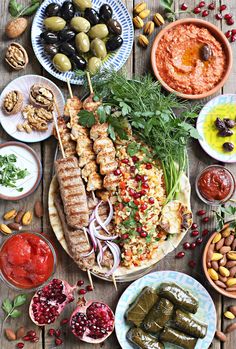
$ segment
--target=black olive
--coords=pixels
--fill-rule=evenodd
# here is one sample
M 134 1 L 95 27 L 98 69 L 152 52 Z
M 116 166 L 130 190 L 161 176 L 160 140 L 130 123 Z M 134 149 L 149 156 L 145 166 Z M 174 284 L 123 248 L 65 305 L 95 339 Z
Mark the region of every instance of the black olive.
M 46 44 L 45 46 L 44 44 L 44 49 L 45 53 L 49 54 L 52 57 L 58 53 L 58 46 L 57 46 L 53 44 Z
M 207 44 L 205 44 L 201 47 L 200 52 L 200 56 L 203 61 L 208 61 L 211 57 L 213 53 L 211 47 Z
M 234 144 L 230 142 L 226 142 L 223 144 L 223 148 L 224 150 L 229 152 L 233 151 L 234 148 Z
M 73 31 L 69 29 L 64 29 L 60 31 L 59 34 L 59 39 L 61 42 L 68 41 L 72 40 L 75 36 L 77 34 Z
M 76 53 L 76 50 L 74 46 L 67 42 L 66 42 L 60 45 L 60 52 L 66 55 L 69 55 L 70 56 Z
M 75 54 L 71 56 L 71 59 L 74 64 L 75 68 L 79 69 L 80 70 L 85 70 L 87 64 L 85 59 L 82 57 L 76 54 Z
M 122 28 L 119 22 L 118 21 L 111 18 L 107 23 L 107 26 L 110 33 L 117 35 L 121 35 L 122 33 Z
M 221 119 L 218 117 L 217 118 L 215 121 L 215 125 L 218 130 L 224 130 L 226 127 L 225 122 Z
M 68 1 L 65 1 L 62 6 L 61 9 L 61 17 L 67 21 L 69 21 L 74 17 L 75 13 L 75 8 L 72 2 Z
M 233 135 L 233 131 L 227 128 L 224 129 L 220 131 L 219 130 L 219 135 L 223 137 L 232 136 Z
M 106 45 L 107 51 L 112 52 L 110 51 L 114 51 L 121 47 L 123 43 L 123 40 L 121 36 L 115 36 L 117 37 L 112 37 L 107 41 Z
M 56 16 L 59 14 L 61 7 L 61 6 L 55 3 L 52 3 L 48 5 L 45 10 L 45 14 L 49 17 Z
M 112 19 L 112 16 L 113 12 L 111 7 L 107 4 L 103 4 L 100 8 L 99 13 L 101 19 L 105 22 L 107 22 L 111 17 Z
M 84 14 L 84 18 L 85 18 L 90 22 L 91 26 L 94 26 L 99 23 L 99 19 L 100 20 L 98 12 L 92 8 L 86 8 Z
M 40 34 L 40 38 L 44 41 L 49 44 L 53 44 L 57 42 L 58 40 L 58 35 L 54 32 L 49 31 L 45 31 Z
M 235 125 L 235 121 L 231 119 L 227 118 L 222 119 L 224 120 L 226 127 L 231 128 L 233 128 Z

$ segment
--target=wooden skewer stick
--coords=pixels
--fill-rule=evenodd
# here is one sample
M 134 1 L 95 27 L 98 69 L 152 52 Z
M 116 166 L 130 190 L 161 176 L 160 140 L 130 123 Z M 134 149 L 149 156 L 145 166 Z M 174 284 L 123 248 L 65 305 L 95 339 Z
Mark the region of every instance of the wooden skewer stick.
M 112 279 L 114 286 L 116 290 L 117 292 L 118 290 L 116 280 L 115 276 L 116 275 L 112 274 Z
M 91 80 L 90 74 L 91 73 L 87 72 L 87 78 L 89 86 L 90 92 L 90 94 L 93 94 L 94 93 Z
M 67 83 L 68 89 L 70 96 L 70 98 L 73 98 L 73 93 L 71 87 L 70 81 L 68 77 L 67 79 Z

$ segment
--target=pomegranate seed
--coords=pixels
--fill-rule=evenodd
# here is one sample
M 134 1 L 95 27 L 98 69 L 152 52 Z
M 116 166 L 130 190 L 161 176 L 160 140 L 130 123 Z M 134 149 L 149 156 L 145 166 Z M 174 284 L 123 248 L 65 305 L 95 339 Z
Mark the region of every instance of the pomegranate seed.
M 136 199 L 137 199 L 141 197 L 141 194 L 140 193 L 136 193 L 132 196 Z
M 146 203 L 142 204 L 140 207 L 141 211 L 145 211 L 148 207 Z
M 61 326 L 62 324 L 62 326 L 68 323 L 69 321 L 69 319 L 65 318 L 66 319 L 62 319 L 60 323 Z
M 128 164 L 129 163 L 129 159 L 122 159 L 121 162 L 125 164 Z
M 154 204 L 155 203 L 155 199 L 152 197 L 151 196 L 148 200 L 150 204 Z
M 228 19 L 226 23 L 228 24 L 226 25 L 232 26 L 230 25 L 234 25 L 234 23 L 235 23 L 233 18 L 229 18 L 231 19 Z
M 140 226 L 136 228 L 136 231 L 139 233 L 141 233 L 143 230 L 144 229 Z
M 185 256 L 185 252 L 181 251 L 180 253 L 179 251 L 175 257 L 179 259 L 183 258 Z
M 147 233 L 144 231 L 143 230 L 140 234 L 140 237 L 144 238 L 147 237 Z
M 140 159 L 136 156 L 132 156 L 132 159 L 134 163 L 138 162 L 139 160 Z
M 198 227 L 197 223 L 193 223 L 191 227 L 192 230 L 194 230 Z
M 147 168 L 145 169 L 149 169 L 147 170 L 152 169 L 152 164 L 151 163 L 147 163 L 145 167 Z
M 205 1 L 201 1 L 198 6 L 199 7 L 201 8 L 205 6 Z
M 135 180 L 137 181 L 141 181 L 142 180 L 142 176 L 138 174 L 135 176 Z
M 184 250 L 185 249 L 189 249 L 190 247 L 190 243 L 189 242 L 185 242 L 183 245 Z
M 190 248 L 191 250 L 195 249 L 196 245 L 196 243 L 194 242 L 190 244 Z
M 222 4 L 219 8 L 220 11 L 223 11 L 227 9 L 227 6 L 224 4 Z
M 143 196 L 147 194 L 147 191 L 144 189 L 139 192 L 141 196 Z
M 214 10 L 216 6 L 214 2 L 213 2 L 209 4 L 208 7 L 209 10 Z
M 232 14 L 228 13 L 224 15 L 224 19 L 228 20 L 228 19 L 232 18 Z
M 117 170 L 113 170 L 115 171 L 113 172 L 115 176 L 119 176 L 121 174 L 121 170 L 119 169 L 115 169 Z
M 93 290 L 93 289 L 92 285 L 87 285 L 86 288 L 88 292 L 92 292 Z
M 24 336 L 22 339 L 25 341 L 30 341 L 31 339 L 32 338 L 28 336 Z
M 185 3 L 184 2 L 181 6 L 181 10 L 186 11 L 188 8 L 187 4 Z
M 35 343 L 39 341 L 39 337 L 32 337 L 30 341 L 33 343 Z
M 208 229 L 204 229 L 202 232 L 202 236 L 206 236 L 209 232 L 209 230 Z
M 85 289 L 81 289 L 77 292 L 81 295 L 85 295 L 87 292 Z
M 232 35 L 236 35 L 236 29 L 233 29 L 232 31 Z
M 49 337 L 50 336 L 54 336 L 55 334 L 55 329 L 49 329 L 48 332 Z
M 198 236 L 199 235 L 199 231 L 198 230 L 194 230 L 193 232 L 192 230 L 191 236 L 194 237 Z
M 130 188 L 129 191 L 130 196 L 132 196 L 133 197 L 135 193 L 134 189 Z
M 133 173 L 136 171 L 136 167 L 135 166 L 131 166 L 130 168 L 130 172 Z
M 144 175 L 143 177 L 142 175 L 142 182 L 147 182 L 148 180 L 148 176 Z
M 196 239 L 196 244 L 199 245 L 203 242 L 203 238 L 199 237 L 200 238 Z
M 31 337 L 35 337 L 36 336 L 36 332 L 33 330 L 30 331 L 29 332 L 28 330 L 27 335 Z
M 217 20 L 221 20 L 223 18 L 222 14 L 218 13 L 215 15 L 215 17 Z
M 24 348 L 24 343 L 20 342 L 21 343 L 17 343 L 16 347 L 20 349 Z
M 206 214 L 206 211 L 204 210 L 199 210 L 197 213 L 198 216 L 202 216 Z
M 204 217 L 202 220 L 203 223 L 207 223 L 209 221 L 209 217 Z
M 55 330 L 55 335 L 56 337 L 60 337 L 61 333 L 60 329 L 56 329 L 58 330 Z
M 84 284 L 84 280 L 78 280 L 77 285 L 78 286 L 80 287 L 81 286 Z
M 228 39 L 231 38 L 232 32 L 233 31 L 229 30 L 225 33 L 225 35 Z
M 147 183 L 143 183 L 142 185 L 142 189 L 149 189 L 149 185 Z
M 56 338 L 55 340 L 55 344 L 56 346 L 60 346 L 63 342 L 64 341 L 60 338 Z
M 194 260 L 190 260 L 188 263 L 189 267 L 194 268 L 196 266 L 196 262 Z
M 201 8 L 199 7 L 195 7 L 193 11 L 195 15 L 196 14 L 199 14 L 201 12 Z
M 127 234 L 122 234 L 121 238 L 124 239 L 122 240 L 128 239 L 129 235 Z
M 138 206 L 140 202 L 138 201 L 140 200 L 134 199 L 134 201 L 133 201 L 136 206 Z
M 209 11 L 208 10 L 204 10 L 202 13 L 202 17 L 207 17 L 209 15 Z
M 236 40 L 236 34 L 235 34 L 231 36 L 231 42 L 235 42 Z

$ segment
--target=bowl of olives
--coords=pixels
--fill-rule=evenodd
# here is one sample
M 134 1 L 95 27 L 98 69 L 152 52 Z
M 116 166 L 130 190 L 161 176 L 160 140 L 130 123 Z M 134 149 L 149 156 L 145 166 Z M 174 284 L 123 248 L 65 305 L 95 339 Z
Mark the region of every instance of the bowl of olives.
M 89 71 L 90 75 L 94 75 L 100 70 L 119 70 L 125 63 L 131 53 L 133 42 L 133 27 L 131 19 L 127 9 L 121 0 L 74 0 L 70 1 L 58 0 L 53 1 L 45 0 L 42 4 L 35 16 L 33 23 L 31 36 L 32 40 L 32 44 L 35 54 L 39 61 L 46 70 L 55 77 L 65 82 L 69 78 L 70 82 L 74 84 L 83 84 L 84 79 L 83 76 L 85 71 Z

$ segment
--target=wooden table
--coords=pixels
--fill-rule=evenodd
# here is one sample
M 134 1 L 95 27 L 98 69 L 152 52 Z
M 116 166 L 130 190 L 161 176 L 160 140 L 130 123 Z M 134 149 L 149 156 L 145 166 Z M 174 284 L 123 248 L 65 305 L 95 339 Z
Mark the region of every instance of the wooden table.
M 19 209 L 23 207 L 32 210 L 34 202 L 39 199 L 44 203 L 44 215 L 42 219 L 34 218 L 31 228 L 46 232 L 53 241 L 58 252 L 59 261 L 57 269 L 56 276 L 67 280 L 72 284 L 76 283 L 78 279 L 84 279 L 88 284 L 87 275 L 79 270 L 63 250 L 55 238 L 50 226 L 47 211 L 48 190 L 52 175 L 54 154 L 56 147 L 56 141 L 51 138 L 42 143 L 31 144 L 32 148 L 38 153 L 43 165 L 43 180 L 35 193 L 29 197 L 18 202 L 0 201 L 0 214 L 12 208 Z M 185 272 L 200 281 L 209 291 L 215 303 L 218 318 L 217 329 L 224 329 L 229 322 L 223 318 L 223 313 L 228 305 L 235 304 L 235 301 L 222 297 L 210 288 L 203 275 L 201 264 L 201 249 L 200 247 L 188 253 L 184 259 L 180 260 L 175 259 L 176 251 L 170 254 L 157 264 L 156 270 L 175 270 Z M 65 83 L 54 79 L 43 70 L 33 53 L 30 40 L 30 27 L 23 36 L 17 40 L 25 46 L 30 58 L 30 62 L 25 70 L 20 72 L 13 72 L 2 60 L 0 68 L 1 76 L 1 91 L 4 86 L 17 77 L 26 74 L 36 74 L 45 76 L 54 81 L 61 88 L 66 98 L 68 94 Z M 210 211 L 197 197 L 194 188 L 195 177 L 206 166 L 216 162 L 205 154 L 197 142 L 190 143 L 188 151 L 190 163 L 190 179 L 192 186 L 192 208 L 194 213 L 201 208 Z M 26 349 L 46 349 L 54 347 L 53 339 L 47 335 L 48 327 L 40 329 L 34 327 L 27 314 L 29 301 L 31 295 L 29 294 L 27 305 L 23 306 L 24 315 L 17 320 L 8 320 L 4 327 L 18 328 L 22 324 L 28 329 L 35 328 L 40 338 L 39 343 L 25 345 Z M 135 42 L 133 51 L 126 65 L 129 74 L 144 74 L 150 71 L 150 46 L 146 51 L 137 46 L 137 37 L 140 31 L 135 31 Z M 95 291 L 87 297 L 94 297 L 105 301 L 115 310 L 118 299 L 129 284 L 124 283 L 118 284 L 118 293 L 112 284 L 94 278 Z M 84 349 L 92 348 L 116 349 L 120 348 L 114 333 L 103 345 L 96 345 L 92 346 L 78 341 L 67 331 L 64 337 L 64 344 L 60 348 L 71 349 L 79 348 Z M 10 18 L 7 9 L 9 0 L 4 0 L 0 2 L 1 24 L 1 37 L 0 48 L 2 53 L 10 42 L 4 35 L 4 25 Z M 229 79 L 220 93 L 236 93 L 236 65 L 235 63 Z M 221 345 L 219 341 L 214 340 L 211 349 L 235 349 L 236 331 L 233 334 L 229 335 L 226 343 Z M 222 21 L 217 21 L 214 16 L 216 10 L 204 19 L 211 21 L 225 32 L 230 28 Z M 1 301 L 8 296 L 12 300 L 17 293 L 1 283 Z M 152 14 L 162 11 L 157 0 L 146 0 Z M 1 334 L 0 349 L 7 349 L 14 348 L 15 344 L 6 340 Z M 231 12 L 236 16 L 236 0 L 224 0 Z M 0 128 L 0 139 L 1 143 L 12 139 Z M 126 0 L 125 3 L 132 15 L 133 6 L 139 1 Z M 207 225 L 201 226 L 201 229 L 208 228 L 213 232 L 215 225 L 213 217 Z M 69 317 L 75 305 L 70 304 L 61 318 Z M 193 259 L 197 262 L 197 266 L 193 271 L 188 265 L 189 259 Z M 191 10 L 199 1 L 185 1 Z M 236 175 L 236 165 L 227 165 Z M 182 2 L 176 0 L 175 5 L 177 10 Z M 75 85 L 73 94 L 78 94 L 79 88 Z M 236 49 L 236 44 L 231 44 L 235 57 Z M 56 328 L 60 325 L 58 320 L 54 327 Z M 1 309 L 1 320 L 4 314 Z M 216 1 L 217 7 L 221 1 Z M 199 221 L 195 215 L 195 220 Z M 186 237 L 185 241 L 190 238 Z

